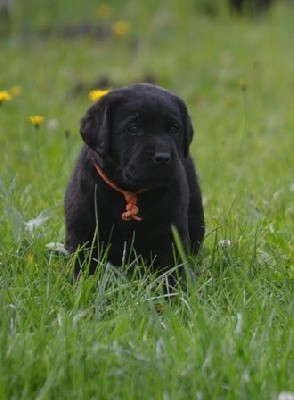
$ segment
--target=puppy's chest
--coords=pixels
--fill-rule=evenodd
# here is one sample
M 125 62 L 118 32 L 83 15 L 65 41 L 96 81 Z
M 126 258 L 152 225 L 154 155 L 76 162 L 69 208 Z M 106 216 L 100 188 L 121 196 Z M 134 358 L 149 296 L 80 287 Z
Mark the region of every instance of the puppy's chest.
M 107 188 L 107 190 L 98 190 L 96 194 L 96 202 L 99 221 L 108 224 L 115 225 L 125 231 L 132 231 L 135 229 L 142 229 L 145 227 L 149 227 L 150 224 L 171 224 L 176 219 L 179 214 L 187 212 L 188 204 L 186 197 L 181 191 L 172 190 L 168 188 L 151 189 L 136 195 L 137 216 L 141 219 L 140 221 L 134 220 L 127 221 L 123 220 L 122 215 L 127 210 L 127 204 L 126 200 L 122 194 Z

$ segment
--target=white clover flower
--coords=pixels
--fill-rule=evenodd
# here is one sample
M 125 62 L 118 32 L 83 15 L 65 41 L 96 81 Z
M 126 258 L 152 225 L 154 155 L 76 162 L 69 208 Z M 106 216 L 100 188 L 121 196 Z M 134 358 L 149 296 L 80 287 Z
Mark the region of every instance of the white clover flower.
M 278 400 L 294 400 L 294 392 L 283 391 L 278 394 Z
M 227 239 L 223 239 L 219 241 L 218 244 L 220 248 L 227 248 L 231 246 L 231 240 Z

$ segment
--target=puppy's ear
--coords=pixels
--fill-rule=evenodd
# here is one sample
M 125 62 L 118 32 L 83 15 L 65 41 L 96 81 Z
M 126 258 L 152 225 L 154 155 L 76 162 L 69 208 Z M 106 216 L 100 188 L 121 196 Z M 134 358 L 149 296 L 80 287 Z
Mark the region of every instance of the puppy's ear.
M 189 147 L 192 141 L 194 133 L 194 131 L 191 120 L 189 115 L 187 113 L 186 120 L 186 127 L 184 135 L 184 142 L 183 147 L 184 151 L 184 155 L 185 159 L 188 155 L 189 153 Z
M 85 143 L 92 149 L 103 159 L 109 151 L 110 136 L 109 119 L 109 99 L 106 94 L 105 96 L 92 106 L 88 110 L 85 116 L 81 120 L 80 134 Z
M 189 152 L 189 147 L 192 141 L 194 133 L 194 131 L 190 117 L 188 114 L 187 108 L 184 102 L 180 99 L 180 108 L 183 120 L 184 128 L 183 149 L 184 156 L 185 158 L 188 156 Z

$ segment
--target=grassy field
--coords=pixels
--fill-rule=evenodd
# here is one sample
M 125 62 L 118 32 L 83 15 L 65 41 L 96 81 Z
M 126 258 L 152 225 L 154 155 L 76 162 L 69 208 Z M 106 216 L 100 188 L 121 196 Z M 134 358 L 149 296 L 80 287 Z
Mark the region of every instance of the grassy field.
M 37 9 L 33 0 L 14 5 L 11 16 L 10 34 L 0 38 L 0 91 L 9 91 L 12 100 L 2 102 L 0 108 L 0 272 L 0 399 L 280 399 L 285 399 L 282 392 L 294 392 L 293 293 L 294 264 L 293 245 L 294 199 L 294 99 L 293 6 L 281 2 L 266 16 L 253 19 L 229 17 L 222 6 L 215 17 L 201 16 L 191 1 L 109 2 L 108 6 L 89 0 L 86 8 L 78 2 L 53 1 L 50 7 Z M 101 266 L 96 276 L 82 279 L 74 287 L 71 283 L 71 260 L 47 246 L 64 239 L 63 198 L 65 187 L 80 147 L 79 120 L 90 104 L 88 91 L 99 86 L 115 87 L 149 78 L 177 93 L 187 102 L 196 132 L 192 153 L 196 161 L 204 195 L 207 232 L 204 248 L 198 259 L 188 260 L 199 277 L 189 283 L 187 293 L 179 293 L 171 303 L 161 297 L 161 280 L 148 275 L 133 277 L 125 270 Z M 45 121 L 36 129 L 30 122 L 29 115 L 44 115 Z M 137 265 L 133 264 L 126 269 L 135 270 Z

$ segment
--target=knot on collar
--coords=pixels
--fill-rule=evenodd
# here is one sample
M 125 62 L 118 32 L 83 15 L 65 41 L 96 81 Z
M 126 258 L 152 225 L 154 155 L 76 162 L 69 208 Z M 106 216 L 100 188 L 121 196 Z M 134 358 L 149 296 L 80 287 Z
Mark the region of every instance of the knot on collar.
M 103 180 L 109 186 L 116 191 L 122 194 L 126 202 L 126 211 L 123 212 L 121 217 L 123 221 L 128 221 L 133 220 L 138 221 L 138 222 L 142 220 L 142 218 L 138 216 L 139 209 L 137 205 L 138 201 L 137 195 L 149 189 L 142 189 L 138 191 L 134 192 L 124 190 L 119 187 L 107 177 L 103 170 L 96 164 L 94 162 L 94 166 L 98 174 Z
M 127 191 L 122 193 L 125 199 L 126 203 L 126 211 L 122 213 L 122 220 L 127 221 L 133 220 L 140 221 L 143 219 L 137 215 L 139 210 L 137 204 L 138 200 L 136 195 L 137 193 Z

